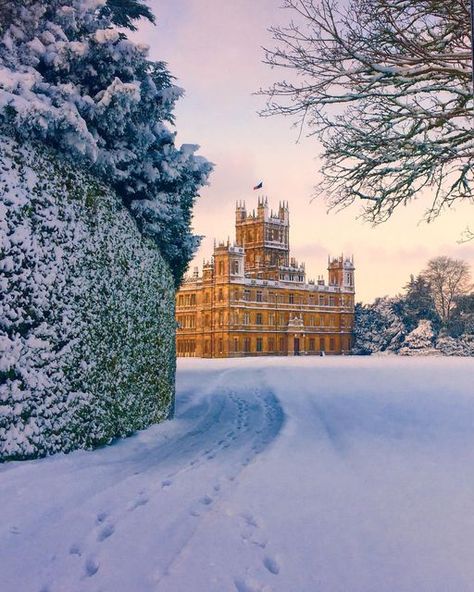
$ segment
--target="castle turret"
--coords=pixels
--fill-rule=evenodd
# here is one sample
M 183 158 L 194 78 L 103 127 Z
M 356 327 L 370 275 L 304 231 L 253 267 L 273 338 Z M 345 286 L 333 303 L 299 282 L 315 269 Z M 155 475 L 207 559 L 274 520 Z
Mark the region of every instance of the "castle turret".
M 245 220 L 247 218 L 247 214 L 245 201 L 237 201 L 236 204 L 236 209 L 235 213 L 236 217 L 236 224 L 241 221 Z
M 353 257 L 349 258 L 346 258 L 342 255 L 334 259 L 328 258 L 329 285 L 332 286 L 342 287 L 349 291 L 354 291 L 355 289 L 354 273 L 355 269 L 353 261 Z

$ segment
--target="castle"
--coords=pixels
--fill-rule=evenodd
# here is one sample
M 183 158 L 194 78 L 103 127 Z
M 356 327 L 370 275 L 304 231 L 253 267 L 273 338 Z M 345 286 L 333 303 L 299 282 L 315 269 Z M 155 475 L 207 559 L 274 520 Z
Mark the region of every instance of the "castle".
M 259 198 L 257 212 L 248 213 L 244 203 L 236 203 L 236 239 L 233 245 L 229 241 L 215 245 L 212 259 L 204 263 L 201 276 L 197 267 L 191 276 L 185 279 L 176 297 L 177 336 L 176 341 L 177 355 L 183 357 L 236 357 L 240 356 L 350 354 L 354 316 L 354 267 L 352 258 L 339 257 L 328 260 L 328 283 L 320 276 L 317 281 L 306 281 L 305 265 L 290 257 L 289 238 L 289 212 L 287 202 L 280 203 L 278 212 L 269 211 L 267 198 Z

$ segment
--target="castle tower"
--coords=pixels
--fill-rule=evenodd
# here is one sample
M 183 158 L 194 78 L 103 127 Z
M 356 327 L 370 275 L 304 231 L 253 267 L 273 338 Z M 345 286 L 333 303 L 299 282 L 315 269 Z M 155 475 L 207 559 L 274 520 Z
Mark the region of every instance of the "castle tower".
M 213 264 L 214 262 L 214 271 L 213 276 L 215 279 L 216 284 L 221 283 L 228 283 L 229 280 L 244 279 L 244 253 L 242 248 L 230 244 L 230 240 L 225 243 L 220 243 L 214 247 Z
M 353 258 L 345 258 L 342 256 L 328 260 L 329 285 L 343 288 L 348 291 L 355 291 L 354 278 L 354 274 L 355 266 L 354 268 Z
M 236 209 L 236 245 L 245 249 L 245 272 L 252 277 L 267 279 L 279 279 L 279 267 L 289 267 L 289 214 L 287 202 L 280 203 L 278 213 L 269 210 L 267 197 L 259 197 L 257 211 L 250 214 L 246 211 L 245 204 L 238 203 Z

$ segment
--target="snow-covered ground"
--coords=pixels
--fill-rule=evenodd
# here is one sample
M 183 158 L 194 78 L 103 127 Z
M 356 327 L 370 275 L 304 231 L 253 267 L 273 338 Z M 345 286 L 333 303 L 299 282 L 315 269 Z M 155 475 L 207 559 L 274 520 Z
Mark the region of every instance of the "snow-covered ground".
M 77 452 L 32 462 L 0 465 L 0 591 L 5 592 L 454 592 L 474 591 L 474 359 L 327 358 L 219 361 L 179 360 L 176 420 L 150 428 L 129 439 L 94 452 Z

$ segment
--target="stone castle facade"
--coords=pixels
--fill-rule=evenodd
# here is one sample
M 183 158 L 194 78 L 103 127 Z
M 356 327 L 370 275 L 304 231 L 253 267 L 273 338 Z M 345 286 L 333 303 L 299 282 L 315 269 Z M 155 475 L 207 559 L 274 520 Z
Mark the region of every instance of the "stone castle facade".
M 243 202 L 236 205 L 236 239 L 234 245 L 229 242 L 215 245 L 212 259 L 204 263 L 201 276 L 196 267 L 191 277 L 186 278 L 177 294 L 176 303 L 176 317 L 178 325 L 176 341 L 177 355 L 183 357 L 205 357 L 212 358 L 241 356 L 347 354 L 351 351 L 354 316 L 354 267 L 352 258 L 339 257 L 328 260 L 328 283 L 320 276 L 317 281 L 306 281 L 305 266 L 290 258 L 289 235 L 289 212 L 287 202 L 281 203 L 277 212 L 269 211 L 267 198 L 259 198 L 257 212 L 248 213 Z

